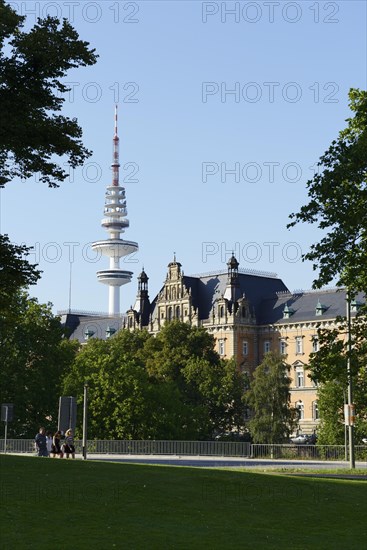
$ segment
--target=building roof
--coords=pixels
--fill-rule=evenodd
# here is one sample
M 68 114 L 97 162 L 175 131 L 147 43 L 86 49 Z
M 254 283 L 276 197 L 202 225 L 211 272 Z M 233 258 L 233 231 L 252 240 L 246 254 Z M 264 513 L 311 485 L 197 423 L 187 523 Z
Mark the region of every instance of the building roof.
M 192 301 L 193 307 L 198 309 L 199 319 L 205 319 L 209 318 L 210 312 L 216 300 L 225 294 L 228 281 L 228 270 L 207 274 L 190 276 L 183 275 L 183 281 L 187 289 L 191 291 Z M 286 291 L 289 292 L 287 288 L 281 280 L 272 274 L 268 275 L 239 272 L 237 280 L 237 290 L 236 294 L 240 297 L 244 294 L 256 316 L 259 311 L 259 307 L 264 296 L 271 296 L 276 299 L 276 292 Z M 156 305 L 159 294 L 151 304 L 152 319 L 155 319 L 157 312 Z
M 292 293 L 290 292 L 281 292 L 274 296 L 263 299 L 259 308 L 259 314 L 256 321 L 261 325 L 274 324 L 293 323 L 309 321 L 320 321 L 328 319 L 334 319 L 338 316 L 346 316 L 346 293 L 345 289 L 323 289 L 325 290 Z M 290 315 L 288 319 L 283 318 L 283 311 L 286 306 L 291 310 Z M 356 296 L 356 301 L 365 302 L 365 296 L 361 293 Z M 318 304 L 323 306 L 321 315 L 316 315 L 316 307 Z
M 244 294 L 256 316 L 258 316 L 260 306 L 264 296 L 268 296 L 276 298 L 278 292 L 285 291 L 289 291 L 281 279 L 270 276 L 265 276 L 239 272 L 237 281 L 238 287 L 237 293 L 241 296 Z M 216 299 L 220 298 L 225 292 L 227 286 L 228 278 L 227 272 L 222 272 L 215 274 L 198 276 L 197 293 L 198 293 L 197 300 L 199 306 L 200 318 L 205 319 L 209 318 L 210 311 Z
M 245 296 L 252 314 L 254 314 L 258 325 L 274 325 L 316 321 L 330 320 L 346 314 L 346 289 L 327 289 L 315 291 L 298 291 L 293 293 L 289 291 L 281 279 L 272 274 L 239 270 L 235 284 L 237 297 Z M 106 314 L 93 314 L 86 312 L 65 312 L 62 316 L 62 322 L 69 330 L 71 339 L 76 339 L 84 343 L 90 336 L 104 339 L 111 335 L 109 329 L 117 331 L 128 324 L 126 316 L 110 316 Z M 183 276 L 183 282 L 191 294 L 193 307 L 198 311 L 199 319 L 204 320 L 209 318 L 211 310 L 216 300 L 224 296 L 228 283 L 228 271 L 221 271 L 192 276 Z M 153 321 L 157 313 L 157 302 L 159 298 L 159 293 L 152 301 L 149 308 Z M 363 293 L 359 293 L 356 297 L 357 302 L 365 303 L 366 299 Z M 286 308 L 287 318 L 283 313 Z
M 102 339 L 106 339 L 114 330 L 116 332 L 121 329 L 126 321 L 126 316 L 109 316 L 106 314 L 87 315 L 74 313 L 69 313 L 61 315 L 61 322 L 70 332 L 70 339 L 82 342 L 87 341 L 89 332 L 89 337 L 94 337 Z M 109 329 L 113 330 L 108 335 Z

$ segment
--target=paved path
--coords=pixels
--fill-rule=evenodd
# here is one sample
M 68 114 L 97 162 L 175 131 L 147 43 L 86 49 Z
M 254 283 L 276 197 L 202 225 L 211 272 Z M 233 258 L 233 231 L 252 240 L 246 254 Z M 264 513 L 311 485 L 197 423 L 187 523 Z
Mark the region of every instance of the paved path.
M 335 461 L 285 460 L 255 459 L 232 457 L 183 456 L 151 455 L 127 455 L 89 454 L 87 459 L 92 460 L 111 461 L 125 463 L 153 464 L 172 465 L 192 467 L 226 467 L 259 468 L 263 467 L 284 468 L 305 468 L 330 469 L 349 468 L 349 463 L 342 461 Z M 367 462 L 356 462 L 357 469 L 367 468 Z
M 194 467 L 215 468 L 219 467 L 248 468 L 275 468 L 294 469 L 298 468 L 307 469 L 349 469 L 349 463 L 344 461 L 297 460 L 265 459 L 251 459 L 247 457 L 240 458 L 238 457 L 180 456 L 176 455 L 143 455 L 99 454 L 89 453 L 86 459 L 91 460 L 125 463 L 146 464 L 155 464 Z M 361 469 L 367 469 L 367 461 L 356 462 L 356 468 Z M 35 453 L 8 453 L 9 455 L 28 456 L 35 456 Z M 76 459 L 82 459 L 82 454 L 77 454 Z

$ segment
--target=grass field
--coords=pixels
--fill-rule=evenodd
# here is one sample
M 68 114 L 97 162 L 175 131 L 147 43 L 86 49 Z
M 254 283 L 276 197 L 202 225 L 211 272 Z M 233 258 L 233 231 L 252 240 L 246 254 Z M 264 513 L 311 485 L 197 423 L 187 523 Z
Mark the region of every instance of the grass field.
M 66 548 L 70 550 L 87 549 L 218 549 L 285 549 L 360 550 L 365 547 L 367 536 L 367 482 L 294 477 L 290 475 L 258 473 L 230 470 L 58 460 L 32 457 L 0 456 L 1 476 L 1 546 L 3 550 Z

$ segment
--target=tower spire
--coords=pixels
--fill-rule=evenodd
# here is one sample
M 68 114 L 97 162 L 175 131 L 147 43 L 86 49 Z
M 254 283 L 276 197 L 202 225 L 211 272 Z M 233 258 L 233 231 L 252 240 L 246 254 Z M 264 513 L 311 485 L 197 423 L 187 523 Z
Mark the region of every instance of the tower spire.
M 99 281 L 109 286 L 109 315 L 118 315 L 120 312 L 120 294 L 119 287 L 131 281 L 133 273 L 129 271 L 125 271 L 120 268 L 120 258 L 129 255 L 138 250 L 138 243 L 122 239 L 120 235 L 129 227 L 129 220 L 126 218 L 127 214 L 125 194 L 125 189 L 119 185 L 119 141 L 117 123 L 117 105 L 115 105 L 113 148 L 112 173 L 112 184 L 107 187 L 105 198 L 104 217 L 101 224 L 109 234 L 109 239 L 97 241 L 92 244 L 92 249 L 110 258 L 110 265 L 108 270 L 97 271 L 97 276 Z
M 119 148 L 118 125 L 118 108 L 117 104 L 115 105 L 114 124 L 113 150 L 112 169 L 112 186 L 119 186 L 119 166 L 120 168 L 119 159 Z

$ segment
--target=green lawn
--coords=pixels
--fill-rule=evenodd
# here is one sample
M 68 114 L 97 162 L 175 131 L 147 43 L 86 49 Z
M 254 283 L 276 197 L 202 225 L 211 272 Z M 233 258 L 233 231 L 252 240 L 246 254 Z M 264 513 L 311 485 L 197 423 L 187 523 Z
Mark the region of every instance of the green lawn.
M 367 482 L 308 478 L 230 470 L 58 460 L 45 458 L 4 456 L 0 458 L 1 476 L 1 546 L 3 550 L 66 548 L 71 550 L 86 549 L 194 549 L 295 549 L 350 550 L 363 548 L 367 539 Z

